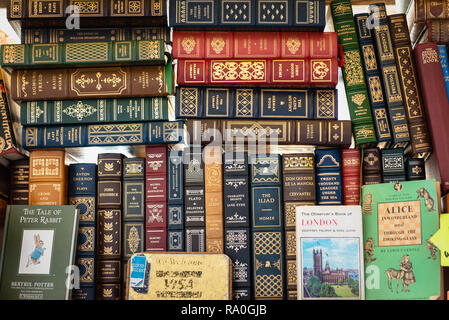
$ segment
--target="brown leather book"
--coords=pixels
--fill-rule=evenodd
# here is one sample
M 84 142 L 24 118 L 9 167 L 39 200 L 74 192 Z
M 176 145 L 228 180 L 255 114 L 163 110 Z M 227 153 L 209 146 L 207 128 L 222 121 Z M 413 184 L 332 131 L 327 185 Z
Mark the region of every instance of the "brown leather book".
M 205 211 L 206 233 L 206 252 L 215 253 L 224 253 L 224 231 L 223 186 L 222 161 L 222 151 L 221 146 L 213 146 L 212 145 L 204 147 L 204 171 L 205 193 Z
M 11 98 L 18 101 L 57 100 L 85 98 L 117 98 L 137 96 L 141 97 L 166 96 L 171 92 L 170 84 L 168 88 L 166 83 L 170 83 L 172 75 L 170 71 L 166 70 L 166 66 L 133 66 L 129 67 L 102 67 L 82 68 L 74 69 L 70 68 L 64 69 L 35 69 L 16 70 L 12 72 L 11 81 Z
M 65 157 L 65 150 L 51 150 L 39 149 L 30 152 L 29 161 L 30 172 L 29 173 L 29 205 L 67 205 L 67 188 L 68 184 L 67 177 L 67 167 L 64 163 Z
M 422 99 L 417 76 L 415 63 L 413 57 L 409 31 L 408 30 L 406 16 L 405 14 L 397 14 L 388 16 L 390 31 L 401 88 L 406 116 L 410 132 L 410 136 L 412 151 L 414 155 L 418 154 L 425 155 L 432 151 L 431 139 L 427 125 Z
M 363 180 L 363 185 L 372 184 L 377 184 L 382 183 L 382 174 L 381 157 L 380 148 L 368 148 L 363 150 L 363 162 L 362 166 Z
M 415 46 L 414 52 L 419 78 L 420 87 L 422 91 L 423 100 L 429 124 L 435 154 L 438 162 L 443 192 L 449 191 L 449 147 L 448 149 L 449 141 L 449 104 L 444 81 L 442 69 L 439 57 L 437 45 L 434 43 L 422 43 Z

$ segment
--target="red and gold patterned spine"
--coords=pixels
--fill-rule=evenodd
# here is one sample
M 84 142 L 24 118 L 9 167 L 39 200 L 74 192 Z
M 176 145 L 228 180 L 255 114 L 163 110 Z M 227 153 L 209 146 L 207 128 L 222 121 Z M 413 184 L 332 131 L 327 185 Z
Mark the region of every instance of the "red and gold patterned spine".
M 344 205 L 360 205 L 361 180 L 360 176 L 361 168 L 361 155 L 359 149 L 343 149 L 341 153 L 342 155 L 342 167 L 343 187 Z

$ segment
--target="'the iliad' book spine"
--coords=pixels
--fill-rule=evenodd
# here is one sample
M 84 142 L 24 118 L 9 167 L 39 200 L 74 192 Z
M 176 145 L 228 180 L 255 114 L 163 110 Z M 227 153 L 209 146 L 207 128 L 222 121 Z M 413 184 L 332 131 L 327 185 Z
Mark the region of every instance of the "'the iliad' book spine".
M 391 15 L 388 18 L 390 30 L 399 77 L 403 98 L 404 106 L 410 132 L 410 138 L 413 155 L 423 154 L 427 154 L 432 151 L 432 147 L 430 135 L 427 125 L 420 87 L 419 86 L 415 63 L 408 30 L 406 18 L 405 14 Z
M 363 162 L 362 166 L 363 180 L 363 185 L 372 184 L 378 184 L 382 183 L 382 167 L 381 152 L 379 148 L 367 148 L 363 150 Z
M 116 153 L 104 153 L 98 155 L 97 170 L 97 255 L 96 300 L 120 300 L 122 295 L 122 267 L 121 263 L 122 255 L 122 195 L 123 155 Z
M 338 149 L 315 149 L 316 169 L 317 205 L 343 205 L 343 200 L 342 172 L 341 170 L 342 166 L 340 150 Z
M 443 74 L 444 81 L 448 98 L 449 100 L 449 59 L 446 45 L 438 45 L 438 51 L 441 65 Z
M 249 157 L 250 173 L 250 180 L 251 186 L 250 190 L 252 202 L 251 213 L 251 224 L 253 259 L 254 263 L 252 280 L 253 282 L 253 291 L 254 299 L 259 300 L 263 299 L 276 300 L 282 300 L 285 296 L 285 269 L 284 240 L 282 186 L 282 165 L 280 155 L 274 154 L 267 155 L 261 154 L 254 154 Z
M 30 152 L 29 163 L 30 170 L 29 181 L 29 205 L 67 205 L 67 168 L 64 163 L 65 159 L 65 154 L 64 150 L 44 150 L 35 150 Z
M 205 146 L 203 152 L 205 165 L 204 163 L 205 208 L 206 238 L 206 252 L 215 253 L 224 253 L 224 225 L 223 202 L 223 179 L 222 150 L 221 146 Z
M 435 153 L 439 168 L 443 190 L 446 193 L 449 189 L 449 166 L 447 166 L 449 159 L 449 149 L 445 147 L 449 142 L 448 128 L 447 124 L 449 120 L 449 114 L 447 111 L 449 107 L 448 97 L 445 87 L 441 64 L 439 58 L 437 45 L 434 43 L 425 43 L 421 44 L 417 44 L 414 49 L 415 62 L 416 62 L 423 99 L 430 130 Z
M 145 250 L 154 251 L 167 251 L 167 147 L 162 145 L 157 146 L 147 146 L 145 151 L 146 153 L 146 166 L 145 170 L 146 188 L 146 201 L 145 224 Z
M 388 112 L 384 96 L 384 88 L 380 74 L 373 41 L 372 29 L 368 28 L 367 25 L 368 14 L 362 13 L 354 16 L 361 53 L 365 75 L 366 82 L 376 133 L 378 143 L 378 147 L 387 147 L 392 141 L 392 135 L 390 123 L 388 116 Z
M 342 47 L 344 63 L 342 70 L 346 93 L 352 124 L 352 128 L 356 145 L 374 144 L 377 142 L 373 119 L 366 85 L 361 56 L 353 15 L 351 3 L 349 0 L 334 0 L 330 4 L 334 26 L 337 33 L 338 42 Z
M 233 279 L 232 284 L 234 300 L 249 300 L 252 296 L 251 277 L 252 258 L 251 251 L 250 214 L 249 181 L 248 154 L 245 152 L 225 152 L 223 155 L 223 175 L 224 207 L 224 233 L 225 245 L 224 252 L 231 258 L 233 269 Z
M 11 162 L 10 171 L 10 192 L 9 203 L 13 205 L 28 205 L 29 197 L 28 191 L 29 189 L 29 168 L 30 168 L 28 159 L 24 159 L 22 160 L 18 160 Z
M 376 22 L 373 26 L 373 35 L 376 54 L 380 69 L 381 78 L 383 82 L 386 103 L 388 107 L 393 137 L 393 141 L 394 147 L 404 147 L 408 145 L 410 141 L 410 131 L 408 126 L 404 104 L 404 99 L 401 88 L 400 80 L 400 76 L 396 62 L 390 30 L 388 23 L 386 8 L 383 3 L 371 4 L 369 8 L 373 18 Z
M 286 154 L 282 155 L 282 172 L 283 188 L 284 210 L 285 250 L 286 268 L 286 280 L 287 298 L 290 299 L 297 297 L 297 281 L 296 232 L 296 206 L 305 205 L 313 205 L 316 201 L 315 158 L 313 153 L 304 153 L 300 154 Z
M 96 191 L 97 187 L 96 178 L 97 171 L 95 163 L 78 163 L 69 165 L 69 184 L 68 188 L 69 204 L 75 206 L 79 211 L 79 220 L 78 237 L 76 257 L 76 263 L 80 271 L 80 289 L 73 289 L 72 299 L 77 300 L 95 300 L 95 286 L 96 246 Z
M 185 252 L 185 247 L 184 215 L 184 180 L 183 157 L 183 150 L 170 150 L 167 155 L 167 251 L 174 251 Z
M 342 171 L 343 193 L 343 205 L 360 205 L 361 183 L 361 154 L 359 149 L 342 149 L 341 153 L 342 161 Z
M 13 100 L 22 101 L 53 100 L 85 98 L 106 98 L 129 97 L 137 96 L 143 97 L 166 96 L 171 93 L 172 85 L 172 79 L 171 62 L 165 66 L 143 66 L 121 67 L 106 67 L 71 69 L 36 69 L 14 70 L 11 77 L 12 88 L 11 89 L 11 96 Z

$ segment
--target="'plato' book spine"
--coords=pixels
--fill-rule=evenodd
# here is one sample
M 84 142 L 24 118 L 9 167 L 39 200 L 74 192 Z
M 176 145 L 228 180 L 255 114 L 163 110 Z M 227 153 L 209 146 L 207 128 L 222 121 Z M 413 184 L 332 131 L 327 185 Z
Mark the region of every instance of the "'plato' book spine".
M 359 149 L 342 149 L 341 153 L 342 163 L 342 171 L 343 193 L 343 205 L 360 205 L 361 181 L 361 154 Z
M 333 0 L 330 5 L 334 26 L 337 33 L 338 42 L 342 47 L 344 63 L 342 69 L 350 115 L 353 126 L 352 128 L 354 135 L 356 145 L 372 144 L 377 142 L 373 119 L 371 111 L 368 93 L 366 85 L 362 61 L 351 4 L 350 0 Z
M 145 250 L 160 251 L 167 251 L 167 147 L 163 145 L 157 146 L 147 146 L 145 150 L 146 154 L 146 169 L 145 173 L 146 185 L 146 199 L 145 222 L 145 229 L 146 237 Z
M 341 169 L 342 167 L 340 149 L 315 149 L 316 169 L 317 200 L 317 205 L 343 205 L 342 174 Z
M 94 99 L 72 100 L 48 101 L 34 101 L 21 103 L 21 122 L 23 126 L 39 126 L 61 124 L 92 124 L 149 121 L 168 121 L 168 98 L 164 97 L 154 97 L 152 98 Z
M 116 67 L 99 67 L 72 69 L 68 68 L 58 69 L 35 69 L 13 70 L 11 77 L 11 83 L 16 84 L 12 87 L 11 96 L 14 100 L 19 101 L 56 100 L 62 99 L 93 98 L 106 98 L 129 97 L 137 96 L 143 97 L 166 96 L 171 93 L 172 85 L 172 66 L 170 61 L 166 66 L 138 66 Z M 33 89 L 37 87 L 41 88 L 38 91 Z
M 10 204 L 15 205 L 28 205 L 29 197 L 28 191 L 29 189 L 29 181 L 30 165 L 28 159 L 22 159 L 22 160 L 11 161 L 10 172 L 10 186 L 11 190 L 10 195 Z
M 97 234 L 96 249 L 97 253 L 96 276 L 97 283 L 96 288 L 96 299 L 101 300 L 120 300 L 122 289 L 122 235 L 122 197 L 123 155 L 116 153 L 103 153 L 98 155 L 97 166 Z
M 96 252 L 95 253 L 96 243 L 96 177 L 97 171 L 95 163 L 78 163 L 69 165 L 69 204 L 75 206 L 79 211 L 79 221 L 78 238 L 76 258 L 76 263 L 80 271 L 80 289 L 73 289 L 72 299 L 77 300 L 94 300 L 95 296 Z

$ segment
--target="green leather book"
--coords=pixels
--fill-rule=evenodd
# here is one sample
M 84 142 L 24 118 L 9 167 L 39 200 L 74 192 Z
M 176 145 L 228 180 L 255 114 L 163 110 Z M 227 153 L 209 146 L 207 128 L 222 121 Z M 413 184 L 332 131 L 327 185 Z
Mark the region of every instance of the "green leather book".
M 333 0 L 330 5 L 335 29 L 337 33 L 338 43 L 342 46 L 344 63 L 342 69 L 346 93 L 353 129 L 354 136 L 356 145 L 375 144 L 377 141 L 367 88 L 365 82 L 365 78 L 359 46 L 351 4 L 350 0 Z
M 66 269 L 75 265 L 75 256 L 78 231 L 79 211 L 73 206 L 42 206 L 11 205 L 7 207 L 2 249 L 0 260 L 0 300 L 71 300 L 72 287 L 65 285 L 72 275 L 70 269 Z
M 44 44 L 18 44 L 4 45 L 0 47 L 1 56 L 0 63 L 2 67 L 12 69 L 49 66 L 56 67 L 101 65 L 120 65 L 141 63 L 150 64 L 166 64 L 164 40 L 136 40 L 134 41 L 111 41 L 89 42 L 62 43 Z
M 429 240 L 439 229 L 439 222 L 440 184 L 434 180 L 413 181 L 367 185 L 362 186 L 362 198 L 365 278 L 365 299 L 370 300 L 386 299 L 393 300 L 432 299 L 440 296 L 441 291 L 440 264 L 440 255 L 437 248 Z

